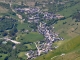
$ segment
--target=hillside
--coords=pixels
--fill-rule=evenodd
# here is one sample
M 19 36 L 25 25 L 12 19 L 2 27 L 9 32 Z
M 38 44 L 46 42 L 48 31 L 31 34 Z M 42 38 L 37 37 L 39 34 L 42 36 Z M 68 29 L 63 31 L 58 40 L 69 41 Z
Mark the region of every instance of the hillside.
M 80 0 L 0 0 L 0 59 L 3 60 L 26 60 L 29 56 L 28 55 L 29 55 L 32 56 L 28 59 L 41 60 L 80 60 L 80 5 Z M 15 40 L 16 41 L 21 43 L 19 44 L 15 44 L 5 40 L 7 40 L 7 38 L 10 38 L 11 40 Z M 37 52 L 38 49 L 36 45 L 40 45 L 39 48 L 41 50 L 43 50 L 44 51 L 40 54 L 37 53 L 41 51 L 39 51 Z M 55 16 L 61 17 L 59 16 L 63 16 L 63 17 L 59 19 Z M 28 54 L 27 53 L 31 53 L 30 54 L 26 55 Z M 6 38 L 4 37 L 8 37 Z M 58 41 L 57 39 L 58 37 Z M 55 41 L 52 41 L 53 40 Z
M 74 1 L 76 0 L 73 1 L 75 2 L 70 2 L 65 4 L 63 9 L 57 12 L 58 13 L 66 17 L 64 18 L 66 19 L 60 20 L 56 23 L 54 24 L 55 30 L 58 34 L 59 32 L 59 35 L 65 39 L 70 39 L 75 37 L 79 35 L 80 34 L 79 29 L 80 31 L 79 25 L 80 27 L 80 22 L 76 22 L 76 19 L 72 19 L 74 18 L 72 17 L 76 15 L 76 13 L 79 13 L 80 7 L 79 9 L 80 1 L 78 0 Z M 74 4 L 74 5 L 73 6 L 73 4 Z M 65 6 L 66 6 L 66 7 L 65 8 Z
M 55 50 L 54 50 L 51 52 L 50 52 L 47 54 L 37 58 L 37 59 L 34 60 L 79 60 L 80 56 L 80 36 L 77 36 L 76 38 L 69 40 L 61 45 L 60 47 Z M 55 56 L 56 56 L 56 57 L 55 58 Z

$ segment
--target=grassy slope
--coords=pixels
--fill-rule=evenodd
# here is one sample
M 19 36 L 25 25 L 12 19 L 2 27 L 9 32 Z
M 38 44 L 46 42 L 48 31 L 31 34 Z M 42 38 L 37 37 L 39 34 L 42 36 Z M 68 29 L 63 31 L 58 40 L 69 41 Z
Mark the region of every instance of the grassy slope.
M 45 55 L 41 56 L 34 60 L 51 60 L 51 58 L 53 58 L 52 60 L 79 60 L 80 56 L 80 36 L 79 36 L 73 39 L 69 40 L 61 45 L 60 47 L 53 51 L 52 51 Z M 63 56 L 59 56 L 63 53 L 67 54 Z M 58 56 L 54 58 L 53 57 L 55 56 Z
M 65 39 L 73 38 L 79 35 L 80 34 L 79 29 L 80 31 L 79 25 L 80 27 L 80 22 L 74 22 L 76 21 L 71 19 L 73 18 L 66 18 L 68 19 L 58 21 L 58 23 L 53 26 L 55 26 L 55 30 L 58 34 L 59 32 L 59 35 Z M 65 22 L 66 22 L 66 24 L 62 24 Z
M 80 23 L 80 22 L 74 22 L 76 21 L 71 19 L 73 18 L 69 16 L 73 15 L 76 11 L 77 13 L 77 10 L 80 10 L 79 6 L 80 4 L 80 1 L 79 0 L 75 0 L 78 1 L 79 1 L 78 3 L 70 7 L 66 8 L 65 8 L 61 11 L 57 13 L 60 14 L 66 17 L 69 17 L 64 20 L 61 20 L 57 22 L 59 23 L 55 24 L 54 23 L 55 31 L 59 33 L 61 37 L 65 38 L 63 39 L 68 39 L 73 38 L 79 35 L 80 33 L 79 34 L 80 27 L 79 29 Z M 67 6 L 71 3 L 69 3 L 64 6 Z M 65 22 L 66 22 L 66 24 L 62 24 Z
M 80 54 L 79 54 L 75 52 L 70 52 L 72 53 L 69 53 L 63 56 L 58 56 L 55 58 L 51 60 L 79 60 L 80 58 Z
M 65 7 L 62 11 L 58 12 L 60 14 L 66 17 L 68 17 L 74 13 L 75 12 L 77 12 L 77 10 L 80 10 L 79 6 L 80 4 L 80 0 L 79 3 L 78 3 L 73 6 L 66 8 Z

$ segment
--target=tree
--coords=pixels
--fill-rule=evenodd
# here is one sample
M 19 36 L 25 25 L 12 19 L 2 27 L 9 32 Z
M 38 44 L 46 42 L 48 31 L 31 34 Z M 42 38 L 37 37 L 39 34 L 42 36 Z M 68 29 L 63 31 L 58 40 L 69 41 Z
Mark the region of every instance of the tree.
M 7 55 L 4 59 L 4 60 L 8 60 L 8 56 Z
M 72 18 L 72 19 L 76 19 L 75 23 L 76 22 L 80 22 L 80 13 L 76 13 Z
M 2 31 L 2 36 L 7 36 L 8 34 L 5 30 L 3 33 Z
M 24 5 L 24 3 L 25 2 L 21 1 L 21 5 Z

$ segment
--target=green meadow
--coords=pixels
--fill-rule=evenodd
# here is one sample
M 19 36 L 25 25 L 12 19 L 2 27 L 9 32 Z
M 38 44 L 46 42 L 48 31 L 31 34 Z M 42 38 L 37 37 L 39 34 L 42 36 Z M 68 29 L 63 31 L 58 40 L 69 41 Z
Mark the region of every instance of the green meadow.
M 30 28 L 28 23 L 22 23 L 18 22 L 17 29 L 19 30 L 24 29 L 31 30 L 31 28 Z
M 6 54 L 0 54 L 0 60 L 4 60 L 8 55 Z
M 19 53 L 18 54 L 18 58 L 21 58 L 25 60 L 27 59 L 27 56 L 24 54 L 27 52 L 21 52 Z
M 19 34 L 16 38 L 17 41 L 24 42 L 34 42 L 43 40 L 44 38 L 42 35 L 37 32 L 30 32 L 29 34 L 25 33 L 24 34 L 22 33 Z
M 31 44 L 26 44 L 24 45 L 28 47 L 28 49 L 36 49 L 36 47 L 34 43 L 29 43 Z

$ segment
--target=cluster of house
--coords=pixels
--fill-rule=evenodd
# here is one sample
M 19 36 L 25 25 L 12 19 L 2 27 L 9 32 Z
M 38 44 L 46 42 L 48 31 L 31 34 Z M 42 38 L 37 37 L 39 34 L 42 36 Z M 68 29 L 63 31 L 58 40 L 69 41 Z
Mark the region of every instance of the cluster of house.
M 23 12 L 26 14 L 28 13 L 32 14 L 40 11 L 40 9 L 38 8 L 15 8 L 16 11 Z
M 52 32 L 48 26 L 46 26 L 46 23 L 40 23 L 40 25 L 38 27 L 39 34 L 40 32 L 43 36 L 44 34 L 45 40 L 43 41 L 34 42 L 34 43 L 36 46 L 37 50 L 33 51 L 31 50 L 26 53 L 26 54 L 29 60 L 30 59 L 36 58 L 36 57 L 41 55 L 45 53 L 45 54 L 49 52 L 50 51 L 51 51 L 57 47 L 54 47 L 52 46 L 53 42 L 60 40 L 64 40 L 61 38 L 57 38 L 58 35 L 57 34 Z
M 31 22 L 29 23 L 33 22 L 37 23 L 42 19 L 46 20 L 45 19 L 47 20 L 56 19 L 64 18 L 64 16 L 62 16 L 59 14 L 55 14 L 51 12 L 44 12 L 40 10 L 41 9 L 36 7 L 34 8 L 30 7 L 28 8 L 15 8 L 16 11 L 21 12 L 27 14 L 28 22 Z

